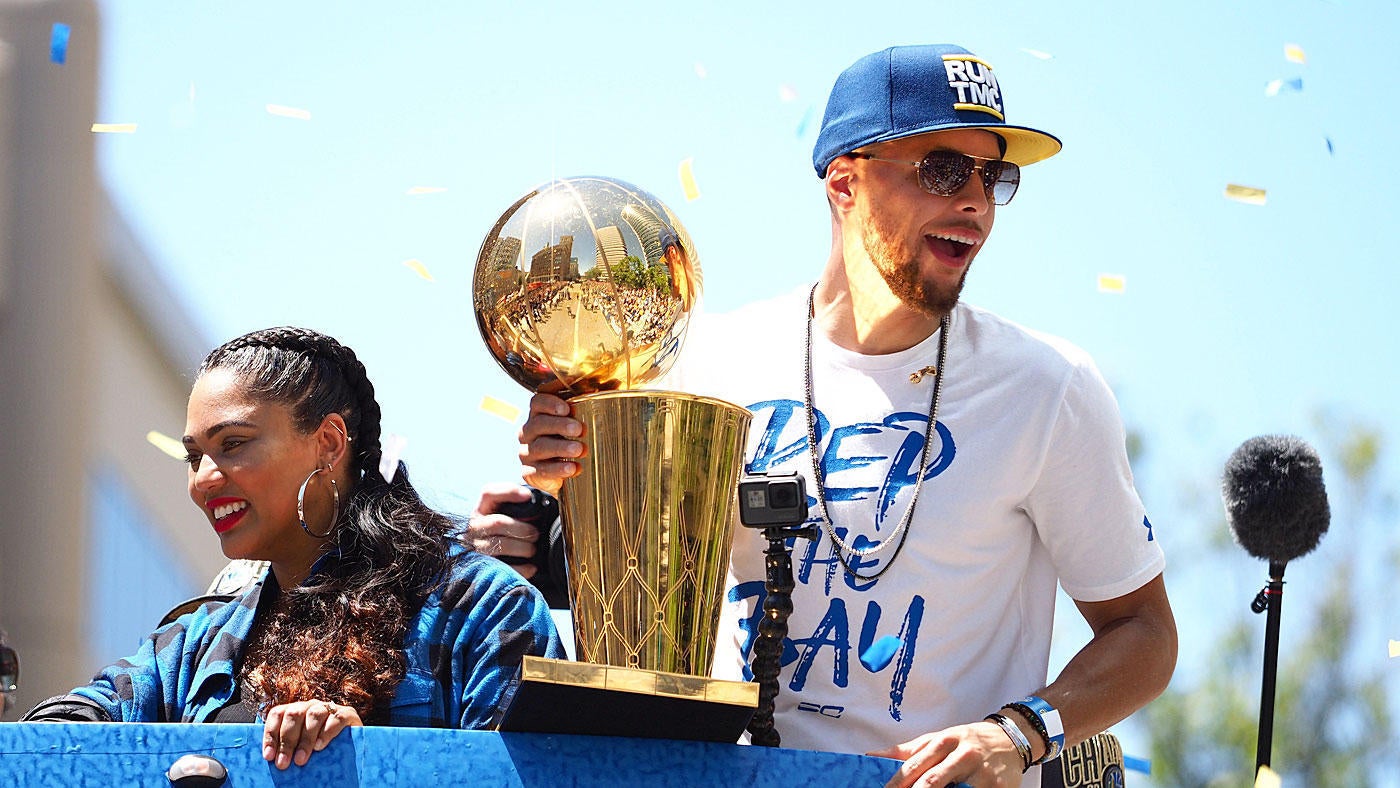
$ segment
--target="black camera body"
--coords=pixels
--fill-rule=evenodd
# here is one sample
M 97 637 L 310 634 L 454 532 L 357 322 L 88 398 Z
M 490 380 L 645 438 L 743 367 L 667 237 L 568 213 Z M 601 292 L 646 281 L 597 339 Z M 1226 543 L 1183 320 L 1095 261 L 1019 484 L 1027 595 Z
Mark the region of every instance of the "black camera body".
M 740 519 L 744 525 L 753 528 L 764 528 L 800 526 L 806 522 L 808 515 L 808 502 L 804 478 L 796 472 L 746 475 L 739 481 L 738 496 Z

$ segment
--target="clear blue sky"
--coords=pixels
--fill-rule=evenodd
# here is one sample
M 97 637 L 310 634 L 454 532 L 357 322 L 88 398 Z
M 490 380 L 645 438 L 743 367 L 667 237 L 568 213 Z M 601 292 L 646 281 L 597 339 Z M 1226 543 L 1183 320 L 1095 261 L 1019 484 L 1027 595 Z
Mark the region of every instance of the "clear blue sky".
M 1400 11 L 1390 2 L 1203 0 L 1169 3 L 1016 2 L 404 3 L 105 1 L 100 122 L 139 123 L 137 134 L 100 137 L 99 160 L 108 188 L 174 283 L 210 345 L 268 324 L 302 324 L 332 333 L 360 351 L 381 393 L 387 431 L 405 436 L 415 476 L 439 505 L 466 512 L 483 482 L 515 477 L 515 425 L 478 408 L 486 394 L 524 407 L 527 397 L 486 356 L 471 313 L 470 279 L 479 244 L 499 214 L 532 186 L 556 176 L 598 174 L 629 180 L 667 201 L 694 237 L 705 273 L 706 307 L 717 312 L 812 280 L 828 252 L 829 220 L 809 155 L 827 90 L 837 73 L 860 55 L 893 44 L 956 41 L 992 62 L 1005 93 L 1009 120 L 1050 130 L 1066 142 L 1063 154 L 1030 168 L 971 274 L 966 299 L 1028 325 L 1068 337 L 1093 353 L 1149 449 L 1136 470 L 1176 567 L 1224 521 L 1176 516 L 1216 480 L 1227 453 L 1250 435 L 1281 431 L 1320 441 L 1313 415 L 1322 409 L 1358 418 L 1393 439 L 1400 431 L 1393 305 L 1400 292 L 1400 188 L 1391 149 L 1400 107 L 1400 74 L 1391 51 Z M 1245 606 L 1265 577 L 1263 568 L 1241 554 L 1225 593 Z M 1265 188 L 1264 207 L 1229 201 L 1221 194 L 1228 183 Z M 700 198 L 687 203 L 676 170 L 692 157 Z M 1183 588 L 1177 614 L 1189 619 L 1211 598 Z M 310 121 L 269 115 L 267 103 L 308 109 Z M 1099 293 L 1100 273 L 1126 276 L 1123 294 Z M 1266 96 L 1266 83 L 1296 78 L 1304 90 Z M 1395 617 L 1371 622 L 1374 636 L 1400 637 Z M 1391 488 L 1400 473 L 1389 449 L 1380 472 Z M 419 259 L 436 281 L 424 281 L 402 263 Z M 1305 65 L 1284 58 L 1288 42 L 1306 52 Z M 445 192 L 408 196 L 414 186 L 443 187 Z M 178 436 L 179 423 L 150 427 Z

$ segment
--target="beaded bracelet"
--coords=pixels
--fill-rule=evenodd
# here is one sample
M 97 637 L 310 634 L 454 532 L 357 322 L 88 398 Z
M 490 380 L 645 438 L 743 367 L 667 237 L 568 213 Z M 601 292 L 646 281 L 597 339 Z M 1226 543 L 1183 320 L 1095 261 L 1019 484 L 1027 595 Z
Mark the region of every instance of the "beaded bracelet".
M 986 716 L 983 720 L 992 722 L 1000 727 L 1011 740 L 1022 760 L 1022 772 L 1023 774 L 1032 766 L 1033 752 L 1029 740 L 1016 724 L 1004 715 L 997 713 Z
M 1002 708 L 1015 710 L 1027 719 L 1045 743 L 1046 749 L 1045 754 L 1039 759 L 1034 761 L 1035 764 L 1042 764 L 1059 756 L 1063 749 L 1064 738 L 1063 727 L 1057 710 L 1047 702 L 1035 696 L 1030 696 L 1022 700 L 1006 704 Z

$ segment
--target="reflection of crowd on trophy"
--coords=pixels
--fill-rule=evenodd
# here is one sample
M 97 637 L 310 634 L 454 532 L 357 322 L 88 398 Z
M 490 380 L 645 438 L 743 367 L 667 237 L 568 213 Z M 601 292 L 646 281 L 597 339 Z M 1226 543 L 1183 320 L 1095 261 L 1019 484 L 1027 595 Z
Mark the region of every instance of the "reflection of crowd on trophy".
M 576 302 L 579 309 L 598 314 L 617 337 L 624 337 L 632 344 L 649 344 L 662 340 L 671 321 L 666 318 L 676 306 L 668 289 L 650 285 L 634 287 L 618 282 L 614 277 L 611 282 L 599 281 L 604 274 L 597 276 L 586 275 L 573 281 L 530 282 L 523 291 L 501 299 L 500 306 L 503 313 L 509 316 L 501 322 L 506 325 L 519 325 L 527 322 L 520 319 L 522 311 L 530 324 L 538 325 L 547 321 L 562 308 L 571 319 L 578 319 L 571 302 Z
M 559 307 L 560 303 L 569 299 L 573 291 L 572 283 L 558 280 L 529 284 L 524 292 L 507 297 L 503 303 L 506 309 L 513 312 L 513 307 L 517 304 L 527 313 L 530 321 L 535 324 L 544 321 Z
M 646 345 L 662 340 L 671 321 L 662 318 L 668 315 L 673 307 L 669 293 L 650 286 L 636 289 L 614 283 L 614 286 L 596 286 L 583 289 L 585 308 L 595 309 L 602 314 L 610 327 L 634 345 Z M 618 319 L 620 312 L 621 324 Z

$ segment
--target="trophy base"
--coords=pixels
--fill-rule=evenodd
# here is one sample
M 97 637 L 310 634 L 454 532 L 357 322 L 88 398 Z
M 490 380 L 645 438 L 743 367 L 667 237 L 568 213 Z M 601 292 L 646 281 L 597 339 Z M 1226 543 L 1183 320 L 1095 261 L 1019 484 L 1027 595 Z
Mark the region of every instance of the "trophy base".
M 758 684 L 732 681 L 655 671 L 526 656 L 522 664 L 519 684 L 497 729 L 503 731 L 672 739 L 733 743 L 741 737 L 758 704 Z

